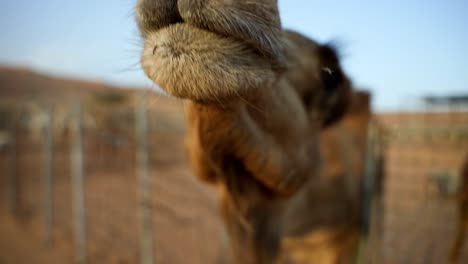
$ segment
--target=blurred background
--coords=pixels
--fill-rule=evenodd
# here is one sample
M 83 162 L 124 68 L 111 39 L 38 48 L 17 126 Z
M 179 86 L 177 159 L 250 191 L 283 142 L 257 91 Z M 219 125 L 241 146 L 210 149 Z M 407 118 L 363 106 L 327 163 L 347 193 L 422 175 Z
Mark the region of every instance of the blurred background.
M 39 0 L 0 1 L 0 263 L 139 263 L 146 234 L 150 234 L 154 263 L 231 263 L 228 240 L 219 217 L 216 190 L 198 181 L 188 167 L 184 149 L 184 116 L 182 102 L 164 97 L 157 92 L 158 88 L 145 77 L 138 63 L 142 44 L 133 18 L 134 0 L 71 1 Z M 370 188 L 369 203 L 370 233 L 365 235 L 372 252 L 362 263 L 447 263 L 457 237 L 468 234 L 468 228 L 459 228 L 459 222 L 468 222 L 468 217 L 461 214 L 468 188 L 463 180 L 462 168 L 468 154 L 468 40 L 468 2 L 461 0 L 444 1 L 428 0 L 402 1 L 332 1 L 278 0 L 284 27 L 296 30 L 321 42 L 333 42 L 339 47 L 343 65 L 355 86 L 370 92 L 367 109 L 373 113 L 363 126 L 371 124 L 372 129 L 359 134 L 370 147 L 363 157 L 362 178 Z M 468 243 L 460 243 L 459 263 L 468 263 Z M 355 116 L 342 121 L 350 123 L 357 122 Z M 145 217 L 151 218 L 150 224 L 140 222 Z M 352 130 L 353 125 L 342 125 Z

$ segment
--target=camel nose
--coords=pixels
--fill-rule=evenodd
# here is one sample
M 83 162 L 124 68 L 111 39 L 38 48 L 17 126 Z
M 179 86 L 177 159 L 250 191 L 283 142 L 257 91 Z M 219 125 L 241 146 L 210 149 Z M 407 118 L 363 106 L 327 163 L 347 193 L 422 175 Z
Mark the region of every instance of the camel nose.
M 144 37 L 150 32 L 155 31 L 162 28 L 175 23 L 184 22 L 180 15 L 177 6 L 177 0 L 138 0 L 136 8 L 136 19 L 141 33 Z

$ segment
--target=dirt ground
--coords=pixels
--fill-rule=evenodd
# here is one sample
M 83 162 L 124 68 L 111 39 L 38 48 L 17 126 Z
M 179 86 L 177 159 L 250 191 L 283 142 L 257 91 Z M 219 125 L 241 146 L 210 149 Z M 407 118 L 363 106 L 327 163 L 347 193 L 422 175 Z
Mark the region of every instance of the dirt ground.
M 192 263 L 196 264 L 217 263 L 229 263 L 229 251 L 227 247 L 227 239 L 218 212 L 217 198 L 215 188 L 201 182 L 192 175 L 187 165 L 183 147 L 182 133 L 160 133 L 150 139 L 151 187 L 151 199 L 154 254 L 155 263 Z M 47 246 L 42 242 L 43 226 L 41 207 L 41 182 L 40 149 L 35 139 L 23 138 L 18 149 L 17 173 L 18 179 L 18 204 L 16 213 L 12 216 L 6 208 L 6 199 L 0 199 L 0 264 L 33 263 L 73 263 L 74 255 L 74 245 L 72 207 L 68 147 L 64 144 L 57 142 L 54 164 L 53 211 L 53 225 L 52 244 Z M 91 139 L 85 145 L 86 159 L 85 198 L 88 263 L 139 263 L 139 231 L 137 181 L 132 143 L 116 147 L 99 144 L 94 144 Z M 11 164 L 5 151 L 0 157 L 0 168 L 2 172 L 9 172 Z M 6 177 L 1 177 L 0 182 L 1 194 L 7 187 Z

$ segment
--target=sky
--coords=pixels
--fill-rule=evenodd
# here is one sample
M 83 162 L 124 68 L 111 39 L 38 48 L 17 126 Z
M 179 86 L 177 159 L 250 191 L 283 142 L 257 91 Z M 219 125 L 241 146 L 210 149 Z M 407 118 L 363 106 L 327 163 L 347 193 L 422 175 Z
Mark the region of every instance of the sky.
M 356 0 L 352 1 L 338 0 L 319 1 L 311 0 L 278 0 L 283 27 L 298 31 L 320 42 L 333 42 L 339 44 L 343 65 L 355 86 L 373 92 L 373 108 L 378 111 L 395 111 L 412 109 L 420 97 L 426 95 L 440 95 L 468 93 L 468 37 L 468 1 L 464 0 L 385 0 Z M 152 86 L 151 82 L 145 77 L 138 63 L 142 44 L 134 22 L 133 11 L 136 0 L 85 0 L 75 1 L 53 0 L 0 0 L 0 64 L 30 68 L 34 70 L 55 75 L 105 81 L 116 85 Z

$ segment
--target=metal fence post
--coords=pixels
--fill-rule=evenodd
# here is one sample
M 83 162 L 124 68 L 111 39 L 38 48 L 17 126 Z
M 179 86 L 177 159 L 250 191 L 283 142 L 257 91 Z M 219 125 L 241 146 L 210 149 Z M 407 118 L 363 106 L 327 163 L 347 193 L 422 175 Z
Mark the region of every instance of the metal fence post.
M 372 207 L 375 191 L 376 171 L 376 160 L 377 128 L 373 120 L 370 120 L 368 124 L 366 146 L 364 169 L 364 173 L 361 184 L 361 217 L 360 229 L 361 235 L 355 263 L 366 263 L 371 262 L 375 255 L 375 250 L 381 250 L 375 245 L 372 244 L 376 241 L 370 241 L 370 231 Z
M 10 142 L 9 147 L 10 157 L 10 170 L 8 174 L 7 192 L 6 192 L 8 204 L 8 208 L 11 214 L 14 215 L 17 213 L 18 205 L 18 169 L 17 171 L 18 161 L 17 132 L 18 132 L 16 120 L 13 120 L 10 135 Z
M 81 105 L 76 103 L 73 113 L 73 117 L 71 127 L 72 142 L 71 143 L 71 157 L 72 187 L 72 201 L 74 225 L 75 253 L 75 259 L 76 263 L 83 264 L 87 262 L 86 228 L 86 220 L 84 202 L 84 193 L 83 150 L 81 118 Z
M 46 111 L 44 118 L 43 137 L 43 160 L 42 191 L 42 199 L 43 229 L 43 241 L 46 245 L 50 245 L 52 236 L 53 222 L 53 188 L 52 190 L 53 182 L 53 158 L 54 154 L 53 149 L 54 149 L 53 134 L 53 111 L 50 109 Z
M 141 93 L 138 97 L 136 108 L 136 137 L 137 147 L 136 151 L 137 169 L 138 180 L 137 189 L 139 204 L 140 232 L 140 264 L 153 264 L 153 255 L 152 251 L 153 247 L 152 226 L 151 191 L 149 172 L 148 141 L 147 104 L 145 95 Z

